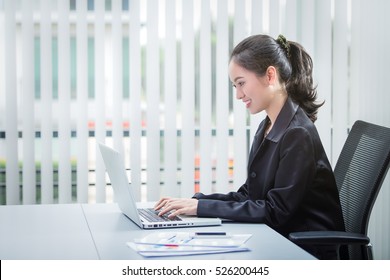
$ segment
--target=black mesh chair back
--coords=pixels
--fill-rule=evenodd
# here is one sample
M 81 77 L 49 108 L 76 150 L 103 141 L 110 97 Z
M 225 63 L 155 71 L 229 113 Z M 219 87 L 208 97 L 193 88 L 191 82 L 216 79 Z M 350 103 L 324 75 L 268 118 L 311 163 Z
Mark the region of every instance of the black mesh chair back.
M 381 186 L 388 170 L 390 158 L 390 128 L 380 126 L 360 121 L 356 121 L 352 128 L 345 143 L 336 165 L 334 171 L 339 192 L 345 225 L 347 232 L 361 233 L 367 235 L 368 225 L 370 214 Z M 348 249 L 348 259 L 365 259 L 367 252 L 362 246 L 350 246 Z

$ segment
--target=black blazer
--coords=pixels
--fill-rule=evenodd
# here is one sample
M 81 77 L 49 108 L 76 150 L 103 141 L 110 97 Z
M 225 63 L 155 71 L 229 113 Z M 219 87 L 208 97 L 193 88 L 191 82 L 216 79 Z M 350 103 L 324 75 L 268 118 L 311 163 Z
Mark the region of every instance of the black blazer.
M 246 182 L 237 191 L 226 194 L 215 194 L 205 195 L 201 193 L 196 193 L 193 198 L 198 199 L 197 215 L 203 217 L 217 217 L 246 222 L 265 223 L 285 236 L 294 231 L 325 230 L 344 230 L 344 226 L 337 188 L 333 172 L 322 145 L 317 131 L 313 123 L 298 105 L 288 98 L 277 118 L 273 127 L 269 134 L 264 139 L 264 131 L 269 121 L 268 117 L 260 124 L 253 142 L 249 157 Z

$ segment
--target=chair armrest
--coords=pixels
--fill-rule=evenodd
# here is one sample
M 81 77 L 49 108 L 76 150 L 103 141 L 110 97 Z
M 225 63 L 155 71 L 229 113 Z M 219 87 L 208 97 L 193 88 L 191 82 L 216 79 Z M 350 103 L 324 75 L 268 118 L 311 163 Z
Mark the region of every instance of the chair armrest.
M 346 232 L 340 231 L 309 231 L 305 232 L 294 232 L 289 234 L 289 239 L 296 244 L 301 245 L 307 244 L 328 245 L 341 245 L 364 244 L 369 244 L 370 240 L 369 237 L 363 234 Z

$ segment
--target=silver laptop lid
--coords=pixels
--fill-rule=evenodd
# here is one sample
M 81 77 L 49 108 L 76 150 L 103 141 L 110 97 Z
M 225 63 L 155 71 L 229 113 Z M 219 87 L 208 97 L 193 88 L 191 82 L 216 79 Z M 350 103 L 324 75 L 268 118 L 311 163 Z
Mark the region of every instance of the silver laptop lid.
M 140 227 L 146 229 L 151 229 L 173 227 L 181 227 L 204 226 L 219 225 L 221 224 L 221 220 L 217 218 L 205 218 L 184 216 L 180 215 L 181 221 L 170 221 L 152 222 L 142 221 L 138 212 L 138 208 L 131 190 L 129 181 L 127 177 L 122 156 L 115 150 L 99 142 L 99 148 L 101 152 L 114 192 L 115 198 L 121 211 L 135 223 Z
M 103 144 L 99 142 L 99 148 L 101 152 L 110 181 L 114 191 L 114 196 L 117 203 L 122 212 L 127 216 L 134 222 L 139 226 L 142 227 L 142 224 L 138 212 L 137 208 L 136 203 L 132 194 L 131 188 L 129 186 L 130 184 L 125 171 L 125 167 L 122 156 L 118 152 Z

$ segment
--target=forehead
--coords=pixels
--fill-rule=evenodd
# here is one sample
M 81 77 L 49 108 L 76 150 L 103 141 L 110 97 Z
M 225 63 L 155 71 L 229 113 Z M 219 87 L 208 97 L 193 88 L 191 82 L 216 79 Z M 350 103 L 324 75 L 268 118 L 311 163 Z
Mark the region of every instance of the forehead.
M 234 82 L 240 78 L 245 78 L 250 77 L 255 75 L 254 73 L 241 66 L 232 60 L 229 64 L 229 76 L 231 81 Z

